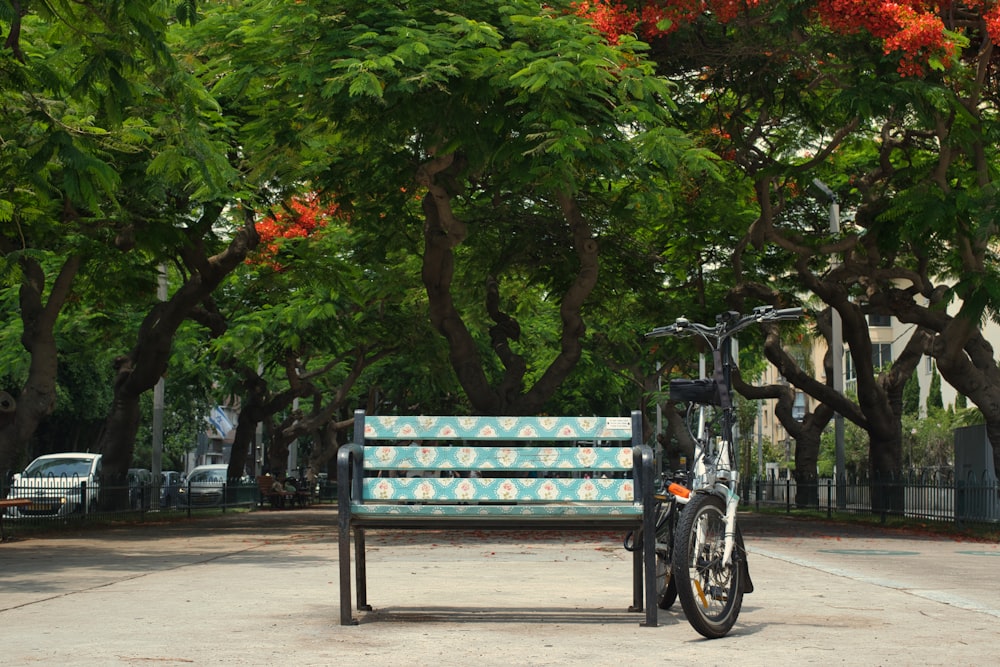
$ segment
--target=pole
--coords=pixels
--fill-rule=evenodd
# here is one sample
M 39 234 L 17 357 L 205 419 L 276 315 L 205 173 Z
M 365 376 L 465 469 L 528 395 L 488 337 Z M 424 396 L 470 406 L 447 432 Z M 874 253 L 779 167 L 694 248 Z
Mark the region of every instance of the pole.
M 654 464 L 655 470 L 658 474 L 663 471 L 664 467 L 663 426 L 662 395 L 662 377 L 660 373 L 661 369 L 661 362 L 657 361 L 656 365 L 658 399 L 656 402 L 656 418 L 654 442 Z
M 757 431 L 757 470 L 756 475 L 758 479 L 763 477 L 763 472 L 764 466 L 762 445 L 763 443 L 763 429 L 762 425 L 763 413 L 763 402 L 758 400 Z
M 151 506 L 159 507 L 160 491 L 162 484 L 163 424 L 165 395 L 165 381 L 161 376 L 154 387 L 153 398 L 152 433 L 152 451 L 151 470 L 153 487 L 155 499 L 151 499 Z M 168 294 L 168 285 L 166 265 L 162 263 L 159 268 L 157 295 L 161 302 L 166 301 Z
M 834 416 L 835 446 L 835 475 L 837 482 L 837 509 L 844 509 L 846 505 L 846 463 L 843 416 L 838 410 Z M 833 387 L 837 393 L 843 395 L 844 389 L 843 355 L 844 355 L 842 321 L 839 311 L 831 306 L 832 323 L 831 344 Z M 829 221 L 831 234 L 838 235 L 840 231 L 840 217 L 839 204 L 836 194 L 824 183 L 817 178 L 812 181 L 829 199 Z

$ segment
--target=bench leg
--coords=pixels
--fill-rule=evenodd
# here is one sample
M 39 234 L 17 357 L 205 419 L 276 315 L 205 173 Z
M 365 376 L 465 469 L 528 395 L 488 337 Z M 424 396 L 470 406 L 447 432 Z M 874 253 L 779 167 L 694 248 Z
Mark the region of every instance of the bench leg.
M 644 610 L 643 601 L 643 569 L 644 565 L 643 554 L 644 543 L 640 549 L 640 545 L 636 544 L 633 548 L 632 554 L 633 578 L 633 599 L 632 604 L 627 611 L 632 612 L 641 612 Z
M 354 534 L 355 548 L 356 585 L 357 589 L 357 609 L 371 612 L 372 608 L 367 602 L 367 588 L 366 555 L 365 532 L 363 528 L 355 528 Z
M 338 556 L 339 562 L 340 596 L 340 625 L 347 625 L 357 624 L 356 620 L 352 618 L 351 605 L 351 558 L 350 541 L 351 531 L 349 526 L 350 518 L 346 513 L 341 513 L 339 520 Z
M 644 523 L 642 553 L 645 570 L 645 581 L 646 615 L 645 622 L 640 625 L 647 627 L 658 627 L 658 607 L 656 573 L 656 555 L 655 512 L 646 512 L 643 519 Z

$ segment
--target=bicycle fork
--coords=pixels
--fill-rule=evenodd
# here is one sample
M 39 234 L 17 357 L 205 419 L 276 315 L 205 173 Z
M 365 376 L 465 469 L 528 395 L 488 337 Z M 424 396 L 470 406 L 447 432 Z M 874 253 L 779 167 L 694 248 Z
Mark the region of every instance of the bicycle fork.
M 731 484 L 723 485 L 725 492 L 724 496 L 726 505 L 725 522 L 724 549 L 722 563 L 724 567 L 731 565 L 732 555 L 736 541 L 736 517 L 739 497 L 733 488 Z
M 722 565 L 737 567 L 741 569 L 741 584 L 743 593 L 752 593 L 754 588 L 750 575 L 745 550 L 740 543 L 739 548 L 739 555 L 738 562 L 733 563 L 733 554 L 737 547 L 738 535 L 736 525 L 736 516 L 739 496 L 731 486 L 725 486 L 726 509 L 725 520 L 725 535 Z

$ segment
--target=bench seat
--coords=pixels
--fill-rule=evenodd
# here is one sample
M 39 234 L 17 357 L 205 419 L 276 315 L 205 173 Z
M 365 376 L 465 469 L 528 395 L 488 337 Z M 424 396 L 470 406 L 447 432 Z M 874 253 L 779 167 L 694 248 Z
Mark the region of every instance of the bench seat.
M 597 516 L 622 517 L 637 517 L 642 515 L 642 508 L 632 504 L 613 505 L 603 504 L 598 505 L 585 503 L 556 505 L 550 504 L 543 504 L 535 506 L 523 504 L 494 504 L 478 503 L 474 505 L 462 504 L 425 506 L 418 504 L 388 505 L 356 505 L 352 510 L 352 514 L 360 520 L 370 517 L 401 515 L 440 517 L 491 517 L 504 518 L 514 516 L 543 518 L 548 517 L 572 517 L 577 516 L 583 519 L 592 519 Z

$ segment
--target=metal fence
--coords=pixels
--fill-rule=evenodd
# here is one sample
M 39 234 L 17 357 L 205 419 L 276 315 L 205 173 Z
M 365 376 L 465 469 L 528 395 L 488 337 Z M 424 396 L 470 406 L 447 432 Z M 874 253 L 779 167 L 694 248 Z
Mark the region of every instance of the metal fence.
M 14 482 L 0 479 L 0 498 L 21 504 L 3 509 L 3 523 L 6 533 L 17 532 L 18 528 L 43 527 L 89 522 L 107 522 L 142 519 L 149 513 L 185 513 L 191 516 L 194 512 L 213 511 L 225 511 L 230 508 L 259 506 L 261 500 L 257 484 L 253 481 L 221 484 L 210 488 L 174 487 L 172 495 L 166 498 L 162 486 L 154 483 L 111 485 L 99 486 L 71 478 L 20 478 Z
M 972 476 L 954 480 L 950 475 L 916 474 L 890 477 L 865 477 L 819 480 L 813 485 L 799 485 L 794 479 L 773 477 L 755 478 L 744 484 L 741 495 L 743 502 L 756 507 L 783 507 L 788 511 L 799 509 L 824 511 L 830 517 L 834 511 L 878 516 L 883 521 L 890 517 L 901 517 L 942 522 L 1000 524 L 1000 485 L 992 475 Z
M 3 532 L 8 535 L 23 531 L 81 525 L 87 522 L 143 521 L 156 516 L 181 515 L 193 516 L 197 513 L 225 512 L 233 508 L 254 509 L 270 506 L 261 496 L 259 485 L 253 480 L 209 485 L 187 484 L 178 486 L 149 483 L 95 486 L 77 478 L 57 477 L 40 477 L 13 479 L 6 475 L 0 478 L 0 499 L 23 502 L 16 507 L 0 508 Z M 335 503 L 337 498 L 337 483 L 324 478 L 317 481 L 312 498 L 313 503 Z

